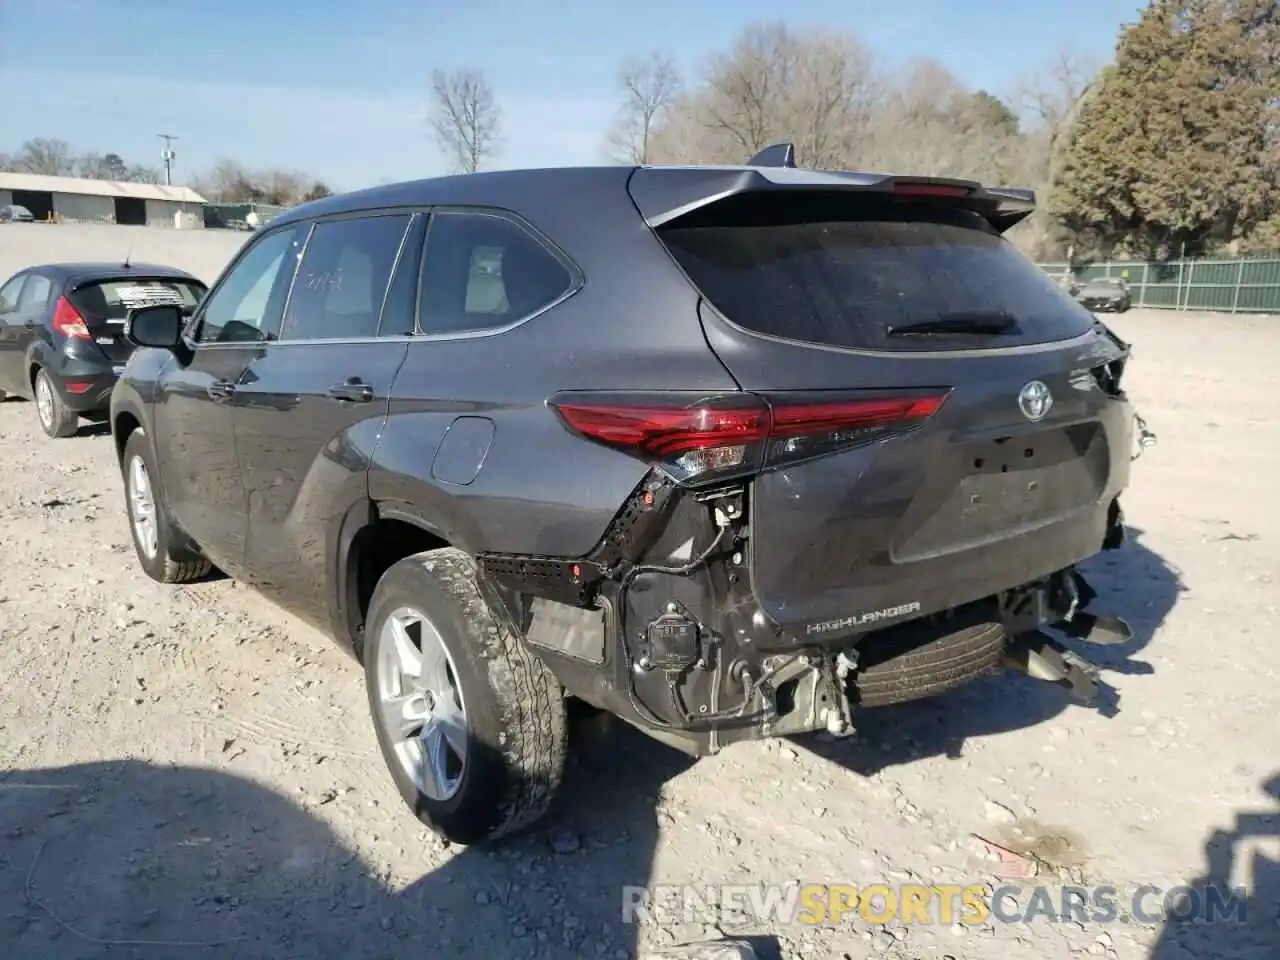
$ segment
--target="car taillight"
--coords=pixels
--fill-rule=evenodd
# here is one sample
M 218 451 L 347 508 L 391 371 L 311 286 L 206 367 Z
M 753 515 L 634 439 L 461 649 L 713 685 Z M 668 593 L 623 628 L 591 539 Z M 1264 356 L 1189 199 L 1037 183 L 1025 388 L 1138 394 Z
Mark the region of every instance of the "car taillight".
M 82 316 L 64 295 L 59 298 L 56 304 L 52 322 L 53 330 L 65 336 L 73 338 L 88 339 L 90 334 Z
M 901 197 L 918 198 L 960 198 L 969 196 L 972 192 L 972 187 L 922 182 L 904 181 L 894 181 L 892 188 L 894 194 Z
M 564 393 L 548 401 L 571 432 L 661 466 L 678 481 L 716 480 L 784 465 L 887 438 L 916 427 L 935 414 L 946 398 L 947 390 L 907 395 L 871 392 L 835 397 L 813 394 L 637 395 Z

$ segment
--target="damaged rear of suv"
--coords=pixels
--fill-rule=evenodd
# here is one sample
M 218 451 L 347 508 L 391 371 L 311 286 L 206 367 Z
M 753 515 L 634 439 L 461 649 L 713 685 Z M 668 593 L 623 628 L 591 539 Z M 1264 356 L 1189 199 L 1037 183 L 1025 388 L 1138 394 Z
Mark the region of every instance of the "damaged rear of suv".
M 659 738 L 701 756 L 737 740 L 823 729 L 839 736 L 852 731 L 858 709 L 937 695 L 1004 666 L 1064 685 L 1093 703 L 1096 671 L 1041 628 L 1107 644 L 1126 641 L 1125 621 L 1085 611 L 1095 595 L 1075 565 L 1124 539 L 1120 502 L 1134 450 L 1150 443 L 1121 387 L 1129 347 L 1068 298 L 1000 235 L 1033 210 L 1031 193 L 961 182 L 800 171 L 786 165 L 750 171 L 643 169 L 632 178 L 629 191 L 656 238 L 700 295 L 699 320 L 709 345 L 739 387 L 726 393 L 569 391 L 549 400 L 569 431 L 650 464 L 651 471 L 593 553 L 577 561 L 484 557 L 484 569 L 515 595 L 552 597 L 539 578 L 557 580 L 574 595 L 555 598 L 586 611 L 574 631 L 560 617 L 528 639 L 560 655 L 582 655 L 589 634 L 593 665 L 569 683 Z
M 739 741 L 818 730 L 848 734 L 862 709 L 939 694 L 1007 665 L 1093 696 L 1094 670 L 1044 629 L 1117 643 L 1129 635 L 1122 619 L 1096 615 L 1078 564 L 1124 539 L 1120 503 L 1136 450 L 1150 441 L 1122 388 L 1130 348 L 1014 249 L 1003 234 L 1034 210 L 1033 194 L 963 181 L 799 170 L 781 146 L 740 167 L 668 166 L 497 172 L 376 188 L 295 207 L 250 241 L 180 336 L 174 312 L 137 311 L 129 336 L 169 354 L 139 353 L 113 397 L 113 421 L 141 562 L 152 576 L 172 583 L 217 565 L 329 630 L 363 662 L 377 739 L 402 797 L 423 821 L 460 843 L 496 837 L 536 820 L 553 798 L 565 764 L 567 696 L 585 701 L 696 757 Z

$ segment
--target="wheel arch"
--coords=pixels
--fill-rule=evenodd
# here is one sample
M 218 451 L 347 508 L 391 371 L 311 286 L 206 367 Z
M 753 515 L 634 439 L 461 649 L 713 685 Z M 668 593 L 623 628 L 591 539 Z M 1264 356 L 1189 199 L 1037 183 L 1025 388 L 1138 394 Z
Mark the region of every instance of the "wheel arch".
M 125 409 L 113 413 L 111 420 L 111 430 L 118 463 L 122 463 L 126 446 L 133 433 L 142 428 L 141 419 L 129 409 Z
M 358 660 L 362 660 L 365 621 L 375 588 L 384 573 L 398 561 L 423 551 L 447 547 L 468 548 L 411 505 L 366 500 L 352 506 L 346 513 L 338 527 L 333 574 L 333 592 L 331 617 L 336 635 L 348 647 Z
M 25 363 L 26 371 L 26 385 L 31 391 L 31 397 L 35 396 L 35 380 L 38 372 L 51 366 L 48 355 L 51 347 L 45 340 L 37 337 L 27 346 Z

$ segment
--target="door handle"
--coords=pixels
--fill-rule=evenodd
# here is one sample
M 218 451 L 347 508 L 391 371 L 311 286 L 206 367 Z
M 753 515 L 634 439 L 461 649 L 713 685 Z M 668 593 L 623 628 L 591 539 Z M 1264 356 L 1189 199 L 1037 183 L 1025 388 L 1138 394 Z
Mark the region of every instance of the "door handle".
M 331 386 L 328 391 L 328 395 L 336 400 L 355 402 L 371 402 L 375 396 L 372 386 L 362 382 L 357 378 L 351 378 L 344 382 Z
M 234 396 L 235 390 L 235 385 L 227 381 L 218 380 L 209 384 L 207 388 L 207 392 L 211 399 L 220 402 L 230 400 Z

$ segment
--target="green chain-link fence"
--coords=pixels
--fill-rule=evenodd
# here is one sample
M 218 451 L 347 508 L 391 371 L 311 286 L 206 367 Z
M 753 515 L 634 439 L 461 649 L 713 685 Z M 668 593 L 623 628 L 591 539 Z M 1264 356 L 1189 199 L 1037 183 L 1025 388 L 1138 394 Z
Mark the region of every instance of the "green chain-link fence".
M 1082 282 L 1101 277 L 1123 277 L 1130 289 L 1133 306 L 1182 310 L 1198 310 L 1234 313 L 1280 313 L 1280 255 L 1270 254 L 1255 257 L 1192 259 L 1156 263 L 1132 260 L 1101 261 L 1075 265 L 1070 271 L 1072 278 Z M 1067 276 L 1069 265 L 1064 262 L 1039 264 L 1049 275 L 1060 282 Z

